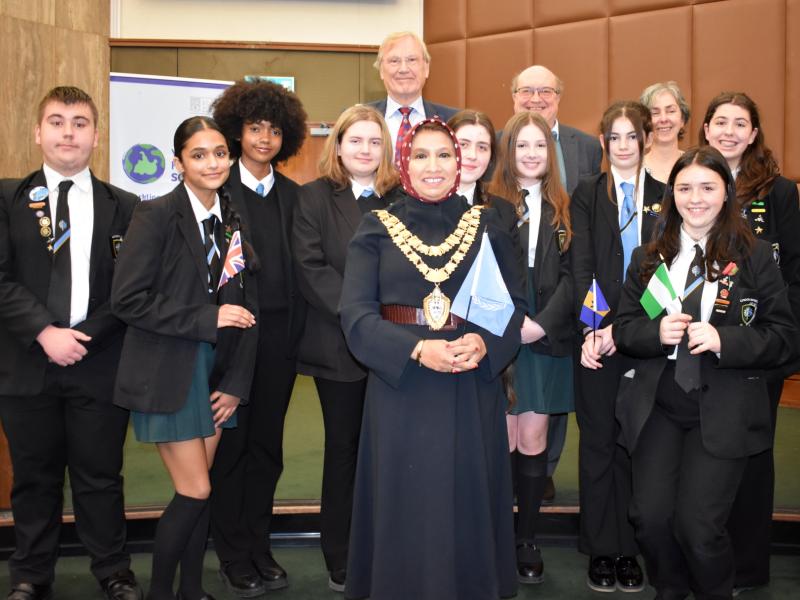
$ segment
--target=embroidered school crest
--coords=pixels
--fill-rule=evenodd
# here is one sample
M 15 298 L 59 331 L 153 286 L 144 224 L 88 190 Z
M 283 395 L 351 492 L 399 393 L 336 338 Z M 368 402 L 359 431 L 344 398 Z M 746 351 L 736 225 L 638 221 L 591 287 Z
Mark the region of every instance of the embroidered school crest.
M 773 258 L 775 262 L 779 267 L 780 265 L 780 246 L 779 242 L 774 242 L 771 244 L 773 253 Z
M 744 326 L 750 326 L 756 316 L 758 301 L 757 299 L 747 298 L 741 299 L 741 321 Z

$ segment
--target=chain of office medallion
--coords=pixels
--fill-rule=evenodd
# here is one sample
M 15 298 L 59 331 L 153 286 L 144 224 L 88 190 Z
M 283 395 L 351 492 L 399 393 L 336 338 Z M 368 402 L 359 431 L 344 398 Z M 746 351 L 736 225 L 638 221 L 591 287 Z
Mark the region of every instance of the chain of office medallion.
M 439 283 L 446 281 L 464 258 L 475 240 L 480 222 L 481 205 L 476 205 L 464 213 L 458 223 L 455 230 L 439 246 L 429 246 L 423 243 L 417 236 L 413 235 L 399 219 L 385 210 L 378 210 L 374 211 L 384 226 L 393 242 L 419 271 L 428 282 Z M 447 263 L 442 268 L 434 268 L 427 265 L 417 251 L 430 256 L 441 256 L 453 249 L 460 240 L 460 244 Z

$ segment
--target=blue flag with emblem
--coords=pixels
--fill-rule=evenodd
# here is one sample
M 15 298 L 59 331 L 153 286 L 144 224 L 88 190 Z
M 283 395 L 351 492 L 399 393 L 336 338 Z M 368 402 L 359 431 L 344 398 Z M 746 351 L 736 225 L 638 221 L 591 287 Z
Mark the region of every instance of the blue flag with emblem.
M 502 336 L 515 310 L 513 302 L 503 278 L 489 239 L 488 234 L 484 231 L 478 254 L 472 265 L 453 302 L 451 312 L 485 329 L 498 336 Z

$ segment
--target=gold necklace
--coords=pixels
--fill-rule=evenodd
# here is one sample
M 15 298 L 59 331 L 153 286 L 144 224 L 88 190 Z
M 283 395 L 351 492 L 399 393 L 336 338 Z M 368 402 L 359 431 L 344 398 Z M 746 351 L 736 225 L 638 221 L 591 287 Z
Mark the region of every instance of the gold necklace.
M 422 300 L 423 312 L 430 328 L 435 331 L 440 329 L 446 324 L 449 317 L 451 301 L 440 289 L 439 284 L 447 280 L 465 257 L 476 237 L 481 215 L 482 205 L 476 205 L 464 213 L 452 233 L 440 244 L 436 246 L 425 245 L 416 235 L 412 234 L 398 218 L 384 210 L 374 211 L 384 226 L 393 242 L 423 276 L 426 280 L 434 284 L 434 290 Z M 442 256 L 454 248 L 457 242 L 459 245 L 446 264 L 440 268 L 433 268 L 425 263 L 419 253 L 429 256 Z

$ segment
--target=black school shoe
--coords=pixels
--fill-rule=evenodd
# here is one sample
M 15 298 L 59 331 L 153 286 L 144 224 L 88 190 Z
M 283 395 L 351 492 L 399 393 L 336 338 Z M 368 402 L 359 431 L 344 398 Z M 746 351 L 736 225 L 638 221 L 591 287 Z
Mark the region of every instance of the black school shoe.
M 590 589 L 600 592 L 612 592 L 616 590 L 615 560 L 607 556 L 590 557 L 587 579 L 587 584 Z
M 53 590 L 51 584 L 35 584 L 24 582 L 20 582 L 12 585 L 7 600 L 51 600 L 53 596 Z
M 143 596 L 143 592 L 137 581 L 133 572 L 129 569 L 124 569 L 113 574 L 103 579 L 100 584 L 107 600 L 142 600 Z
M 264 583 L 254 567 L 249 563 L 237 563 L 233 562 L 220 564 L 219 575 L 229 593 L 242 598 L 252 598 L 260 596 L 264 594 L 266 590 Z
M 638 592 L 644 590 L 644 576 L 642 570 L 635 557 L 631 556 L 619 556 L 615 561 L 616 589 L 625 592 Z
M 345 591 L 346 577 L 346 569 L 335 569 L 329 572 L 328 588 L 335 592 L 342 593 Z
M 288 586 L 288 579 L 286 571 L 279 565 L 270 552 L 253 557 L 253 563 L 264 584 L 265 590 L 276 590 L 284 588 Z
M 544 567 L 540 549 L 534 544 L 528 543 L 518 544 L 516 549 L 517 563 L 518 581 L 523 584 L 539 584 L 544 581 L 544 577 L 543 573 Z

